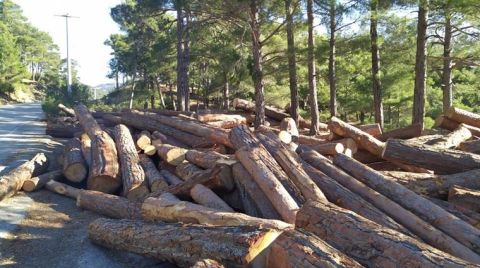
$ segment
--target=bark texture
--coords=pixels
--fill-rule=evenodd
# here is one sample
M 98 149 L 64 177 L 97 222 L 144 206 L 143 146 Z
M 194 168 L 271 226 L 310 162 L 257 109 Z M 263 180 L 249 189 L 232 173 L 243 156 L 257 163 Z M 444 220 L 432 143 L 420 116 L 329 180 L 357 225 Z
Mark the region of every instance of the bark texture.
M 97 213 L 110 218 L 123 219 L 141 219 L 141 203 L 134 202 L 129 200 L 125 198 L 96 191 L 80 190 L 76 198 L 76 203 L 78 207 Z
M 82 153 L 82 148 L 81 150 L 82 145 L 80 139 L 74 138 L 67 142 L 64 148 L 63 159 L 63 173 L 66 178 L 70 181 L 75 182 L 80 182 L 86 179 L 88 172 L 88 167 Z

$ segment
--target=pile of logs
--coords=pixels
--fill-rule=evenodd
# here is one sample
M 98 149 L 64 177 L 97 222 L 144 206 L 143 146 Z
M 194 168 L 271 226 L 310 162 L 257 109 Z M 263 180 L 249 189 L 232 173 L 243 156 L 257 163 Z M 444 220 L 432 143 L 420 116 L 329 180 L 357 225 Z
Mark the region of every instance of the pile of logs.
M 76 200 L 77 206 L 104 216 L 91 223 L 87 234 L 92 242 L 105 247 L 127 251 L 171 262 L 181 267 L 235 267 L 240 266 L 273 267 L 474 267 L 480 265 L 480 181 L 480 116 L 457 108 L 452 108 L 437 120 L 437 131 L 425 136 L 421 124 L 385 132 L 377 124 L 353 125 L 334 117 L 321 126 L 322 132 L 314 137 L 306 135 L 310 122 L 301 118 L 298 127 L 285 111 L 266 106 L 267 124 L 252 130 L 254 103 L 236 98 L 234 104 L 236 111 L 220 112 L 186 113 L 162 110 L 126 110 L 114 113 L 100 112 L 90 113 L 83 104 L 63 109 L 82 129 L 71 133 L 71 139 L 67 141 L 62 158 L 62 169 L 44 173 L 45 161 L 39 155 L 0 179 L 0 198 L 9 197 L 21 189 L 28 192 L 44 188 Z

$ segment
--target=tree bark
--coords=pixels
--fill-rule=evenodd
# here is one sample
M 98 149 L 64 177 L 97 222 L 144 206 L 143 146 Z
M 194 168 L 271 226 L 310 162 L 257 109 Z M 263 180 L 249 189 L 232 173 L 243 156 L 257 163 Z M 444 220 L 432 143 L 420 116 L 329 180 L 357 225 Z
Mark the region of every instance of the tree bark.
M 315 234 L 328 243 L 337 249 L 345 253 L 366 267 L 456 267 L 475 266 L 463 260 L 452 256 L 417 240 L 391 229 L 385 228 L 356 214 L 331 204 L 317 203 L 309 201 L 302 208 L 297 215 L 296 228 L 302 228 Z M 460 255 L 468 261 L 472 261 L 478 263 L 480 257 L 472 252 Z M 466 253 L 461 250 L 460 253 Z
M 408 209 L 443 232 L 452 237 L 467 247 L 477 252 L 480 252 L 480 230 L 477 229 L 444 210 L 427 199 L 419 195 L 405 187 L 386 177 L 380 173 L 348 157 L 341 155 L 337 155 L 334 159 L 334 163 L 351 174 L 356 178 L 375 190 Z M 460 255 L 449 252 L 457 256 Z
M 77 133 L 81 133 L 83 129 L 79 126 L 73 125 L 65 125 L 54 123 L 52 123 L 48 122 L 47 125 L 46 130 L 46 134 L 55 138 L 71 138 L 75 137 Z
M 72 187 L 63 183 L 52 180 L 49 180 L 45 185 L 45 189 L 58 194 L 66 196 L 73 199 L 77 199 L 77 197 L 82 190 L 74 187 Z
M 253 68 L 252 75 L 252 79 L 254 84 L 255 92 L 255 120 L 254 124 L 255 128 L 256 128 L 265 123 L 265 112 L 264 89 L 263 79 L 262 52 L 261 35 L 260 31 L 259 18 L 259 11 L 258 13 L 259 4 L 258 0 L 250 0 L 250 4 L 249 21 L 251 32 L 252 42 Z
M 480 154 L 480 140 L 470 140 L 472 141 L 468 141 L 461 143 L 457 148 L 463 151 L 478 154 Z
M 81 151 L 84 159 L 89 169 L 92 163 L 91 148 L 91 141 L 87 133 L 82 133 L 80 137 L 81 147 Z
M 224 201 L 210 189 L 200 184 L 198 184 L 190 189 L 190 195 L 195 202 L 206 207 L 216 209 L 220 211 L 229 212 L 234 212 L 234 210 Z
M 46 156 L 42 153 L 38 153 L 30 160 L 16 167 L 7 173 L 0 177 L 0 201 L 1 201 L 14 195 L 20 190 L 21 190 L 23 185 L 26 180 L 30 179 L 34 176 L 38 175 L 44 172 L 48 167 L 48 160 Z
M 456 216 L 466 222 L 477 228 L 480 228 L 480 213 L 478 213 L 467 208 L 462 207 L 446 201 L 435 198 L 428 198 L 430 201 L 436 204 L 452 214 Z
M 337 116 L 337 99 L 336 76 L 336 34 L 337 28 L 336 21 L 337 23 L 336 12 L 336 1 L 329 1 L 329 36 L 330 34 L 329 43 L 329 54 L 328 71 L 328 75 L 330 91 L 330 116 Z
M 445 114 L 445 116 L 459 123 L 464 123 L 471 126 L 478 128 L 480 128 L 480 115 L 464 110 L 454 107 L 450 107 L 450 108 Z
M 63 177 L 63 171 L 61 170 L 54 170 L 31 178 L 24 181 L 22 188 L 22 190 L 26 192 L 30 192 L 38 190 L 42 188 L 48 181 L 53 180 L 58 180 Z
M 472 134 L 468 128 L 467 129 L 463 123 L 459 125 L 460 126 L 448 134 L 447 135 L 441 136 L 441 138 L 428 141 L 424 144 L 429 145 L 430 145 L 440 150 L 452 148 L 459 146 L 461 143 L 471 138 L 472 138 Z
M 140 160 L 132 137 L 128 128 L 124 125 L 118 125 L 114 128 L 113 133 L 119 155 L 121 170 L 123 190 L 122 195 L 132 200 L 142 200 L 149 192 L 144 172 L 140 164 Z
M 452 85 L 452 60 L 451 56 L 452 48 L 452 31 L 451 14 L 448 5 L 450 4 L 445 4 L 444 11 L 445 22 L 443 44 L 443 57 L 442 80 L 443 102 L 443 112 L 446 112 L 452 105 L 453 98 Z
M 377 28 L 378 22 L 378 0 L 370 0 L 370 33 L 371 45 L 372 77 L 372 84 L 373 98 L 375 114 L 375 122 L 379 124 L 382 129 L 384 125 L 383 106 L 382 101 L 382 90 L 380 72 L 380 54 L 379 49 Z
M 209 258 L 224 263 L 229 263 L 233 265 L 246 265 L 251 262 L 280 235 L 278 231 L 249 226 L 224 227 L 199 225 L 189 225 L 158 223 L 145 223 L 141 221 L 129 220 L 114 220 L 101 218 L 96 220 L 89 225 L 88 236 L 93 243 L 119 250 L 124 250 L 154 258 L 164 261 L 168 260 L 182 267 L 187 267 L 202 259 Z
M 140 156 L 139 154 L 140 162 L 140 163 L 145 173 L 145 177 L 148 183 L 149 188 L 151 192 L 155 192 L 163 190 L 167 188 L 168 186 L 167 180 L 161 174 L 156 167 L 152 160 L 147 156 L 143 154 L 141 154 Z
M 162 134 L 162 133 L 158 131 L 154 131 L 153 133 L 152 131 L 152 136 L 154 139 L 154 143 L 160 141 L 160 143 L 169 144 L 180 148 L 184 148 L 185 149 L 191 147 L 168 135 Z
M 406 127 L 396 129 L 386 132 L 377 137 L 381 141 L 385 141 L 389 139 L 389 138 L 402 139 L 407 139 L 414 138 L 420 136 L 421 136 L 423 129 L 423 125 L 418 123 L 414 124 L 412 124 Z
M 419 123 L 423 125 L 424 121 L 425 111 L 425 105 L 427 70 L 427 30 L 428 24 L 427 24 L 429 9 L 429 0 L 419 0 L 419 7 L 417 25 L 416 51 L 415 70 L 415 81 L 413 103 L 412 123 Z
M 238 124 L 246 124 L 246 120 L 245 116 L 238 114 L 228 114 L 208 113 L 204 113 L 200 114 L 195 115 L 197 116 L 198 121 L 206 123 L 206 122 L 219 121 L 229 121 L 229 120 L 238 122 Z
M 292 0 L 285 0 L 286 25 L 287 39 L 287 49 L 288 65 L 289 75 L 290 97 L 290 113 L 292 118 L 298 126 L 299 117 L 299 109 L 298 108 L 299 104 L 297 83 L 296 64 L 295 48 L 294 33 L 293 11 Z
M 311 120 L 310 135 L 314 135 L 318 134 L 319 128 L 319 116 L 317 95 L 316 80 L 315 55 L 314 32 L 313 27 L 314 21 L 313 0 L 307 0 L 307 13 L 308 35 L 308 50 L 307 54 L 308 76 L 309 98 Z
M 86 162 L 83 157 L 81 148 L 82 144 L 78 138 L 73 138 L 66 144 L 64 148 L 63 159 L 63 173 L 66 178 L 70 181 L 75 182 L 82 182 L 87 176 L 88 172 L 88 168 Z
M 462 172 L 480 168 L 480 155 L 473 154 L 461 151 L 449 149 L 439 150 L 431 146 L 427 145 L 412 144 L 402 140 L 391 139 L 387 141 L 382 157 L 403 163 L 409 165 L 413 165 L 431 170 L 439 174 L 450 174 Z
M 169 186 L 173 185 L 177 185 L 183 182 L 182 180 L 175 175 L 169 171 L 164 169 L 162 169 L 161 171 L 160 169 L 160 174 L 165 178 L 169 185 Z M 161 192 L 161 190 L 159 191 L 153 191 L 152 189 L 152 192 Z
M 96 191 L 80 190 L 76 198 L 76 203 L 78 207 L 91 211 L 110 218 L 123 219 L 141 219 L 141 203 L 134 202 L 129 200 L 125 198 Z
M 324 267 L 364 267 L 340 251 L 334 248 L 324 241 L 312 233 L 300 229 L 298 230 L 285 231 L 271 245 L 267 258 L 267 267 L 272 268 L 278 268 L 301 267 L 309 268 Z
M 212 168 L 215 166 L 218 161 L 234 161 L 231 156 L 224 155 L 213 151 L 209 152 L 203 152 L 196 150 L 188 150 L 185 155 L 185 159 L 189 162 L 194 164 L 200 167 L 205 169 Z
M 157 152 L 158 156 L 159 156 L 166 162 L 171 165 L 172 165 L 176 166 L 181 164 L 185 159 L 185 155 L 187 151 L 186 149 L 181 148 L 177 147 L 167 144 L 161 144 L 155 143 L 155 145 Z
M 453 131 L 455 129 L 461 124 L 443 115 L 441 115 L 436 119 L 434 127 L 438 127 L 449 130 Z M 480 128 L 469 125 L 464 123 L 464 127 L 468 128 L 473 135 L 476 136 L 480 136 Z
M 469 209 L 476 212 L 480 212 L 480 191 L 467 188 L 456 185 L 453 185 L 450 189 L 448 193 L 448 202 L 452 203 L 459 206 Z

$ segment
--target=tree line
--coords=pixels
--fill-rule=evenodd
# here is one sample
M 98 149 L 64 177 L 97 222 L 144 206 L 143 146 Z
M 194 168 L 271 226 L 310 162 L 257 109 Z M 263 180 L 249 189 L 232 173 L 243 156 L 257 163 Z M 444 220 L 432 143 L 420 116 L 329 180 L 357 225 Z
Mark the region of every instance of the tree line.
M 183 111 L 190 109 L 191 96 L 202 100 L 207 106 L 212 96 L 216 96 L 222 108 L 228 108 L 231 97 L 243 97 L 255 100 L 256 106 L 255 126 L 263 124 L 265 119 L 264 108 L 266 102 L 287 107 L 294 120 L 298 121 L 299 115 L 308 115 L 312 120 L 311 134 L 318 133 L 318 120 L 332 116 L 354 119 L 361 122 L 372 121 L 386 127 L 396 127 L 412 123 L 433 124 L 433 118 L 453 104 L 472 110 L 478 110 L 480 78 L 478 66 L 480 55 L 480 20 L 478 13 L 480 5 L 476 0 L 353 0 L 349 1 L 331 0 L 242 0 L 227 1 L 209 0 L 128 0 L 111 9 L 111 18 L 120 25 L 122 33 L 112 35 L 106 42 L 113 50 L 110 65 L 112 78 L 125 77 L 135 86 L 158 93 L 161 105 Z M 176 88 L 176 101 L 167 103 L 160 87 Z

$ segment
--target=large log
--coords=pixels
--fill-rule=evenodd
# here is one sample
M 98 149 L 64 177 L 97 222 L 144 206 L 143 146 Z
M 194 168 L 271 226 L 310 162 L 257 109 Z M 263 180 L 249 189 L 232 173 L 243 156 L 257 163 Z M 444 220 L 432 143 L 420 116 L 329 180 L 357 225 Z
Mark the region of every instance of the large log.
M 169 185 L 176 185 L 182 183 L 183 181 L 175 175 L 170 172 L 170 171 L 163 169 L 161 170 L 160 171 L 160 175 L 161 175 L 165 178 Z M 156 192 L 158 191 L 153 191 L 152 189 L 152 192 Z
M 419 194 L 426 195 L 437 198 L 446 199 L 450 187 L 454 185 L 458 185 L 469 188 L 480 189 L 480 169 L 473 170 L 449 175 L 426 174 L 396 171 L 384 171 L 383 174 L 393 179 L 397 182 L 405 186 L 411 190 Z
M 234 189 L 234 183 L 232 177 L 231 169 L 229 164 L 220 164 L 221 171 L 218 175 L 213 178 L 205 185 L 211 188 L 221 192 L 229 192 Z M 176 167 L 176 174 L 185 181 L 187 181 L 194 177 L 199 176 L 203 176 L 203 174 L 209 174 L 208 171 L 209 169 L 205 170 L 201 169 L 195 165 L 188 162 L 184 162 Z
M 464 123 L 471 126 L 475 127 L 480 128 L 480 115 L 471 112 L 458 108 L 452 106 L 445 112 L 445 116 L 446 116 L 451 119 L 460 123 Z
M 187 151 L 185 149 L 168 144 L 164 144 L 154 143 L 155 146 L 157 151 L 158 156 L 159 156 L 165 161 L 169 164 L 176 166 L 182 163 L 185 159 L 185 155 Z
M 468 141 L 461 143 L 458 147 L 458 149 L 464 151 L 477 154 L 480 154 L 480 140 L 476 139 L 474 140 Z
M 190 189 L 190 195 L 195 202 L 206 207 L 217 209 L 221 211 L 230 212 L 234 212 L 234 210 L 224 201 L 210 189 L 206 187 L 201 184 L 198 184 Z
M 191 163 L 192 163 L 202 168 L 209 169 L 207 168 L 212 168 L 216 165 L 217 161 L 226 160 L 231 160 L 232 158 L 228 156 L 212 151 L 208 152 L 204 152 L 196 150 L 188 150 L 185 155 L 185 159 Z
M 22 187 L 25 181 L 31 178 L 44 172 L 48 167 L 48 160 L 46 156 L 42 153 L 37 153 L 31 160 L 27 161 L 16 167 L 4 175 L 0 177 L 0 201 L 6 198 L 8 198 L 16 194 Z
M 427 145 L 423 145 L 413 144 L 406 141 L 395 139 L 389 139 L 382 154 L 383 158 L 391 159 L 409 165 L 414 165 L 435 171 L 435 173 L 444 174 L 449 174 L 467 171 L 473 169 L 480 168 L 480 155 L 468 153 L 461 151 L 449 149 L 439 150 L 434 147 Z
M 262 191 L 257 184 L 253 178 L 243 166 L 241 163 L 237 163 L 232 166 L 232 171 L 235 184 L 237 189 L 239 190 L 245 213 L 252 216 L 270 219 L 280 219 L 281 217 L 273 206 L 271 202 Z
M 120 159 L 123 190 L 122 195 L 133 200 L 142 200 L 149 192 L 147 184 L 145 180 L 145 174 L 140 164 L 140 159 L 136 150 L 135 144 L 128 128 L 124 125 L 121 124 L 114 127 L 113 133 L 119 154 L 119 159 Z
M 325 267 L 364 267 L 357 262 L 340 251 L 334 248 L 324 241 L 312 233 L 301 230 L 284 231 L 272 244 L 268 253 L 267 260 L 267 267 L 272 268 L 279 268 L 302 267 L 308 268 Z
M 206 123 L 206 122 L 221 121 L 225 121 L 234 120 L 238 122 L 240 124 L 246 124 L 246 118 L 243 116 L 239 114 L 226 114 L 206 113 L 196 114 L 198 121 Z
M 459 127 L 454 130 L 448 134 L 438 139 L 434 139 L 426 142 L 425 145 L 430 145 L 438 149 L 444 149 L 453 148 L 458 146 L 463 142 L 471 138 L 472 134 L 468 128 L 466 128 L 464 124 L 460 124 Z
M 370 152 L 363 150 L 358 150 L 357 152 L 352 155 L 354 159 L 365 164 L 380 162 L 384 160 L 382 158 L 372 154 Z
M 163 223 L 147 223 L 131 220 L 115 220 L 99 218 L 89 225 L 88 236 L 92 242 L 110 248 L 129 251 L 138 254 L 156 258 L 163 261 L 167 260 L 183 267 L 193 264 L 202 259 L 212 259 L 226 264 L 248 265 L 280 235 L 279 231 L 249 226 L 221 227 L 216 226 L 171 224 Z
M 342 155 L 337 155 L 334 159 L 334 163 L 351 174 L 356 178 L 375 190 L 401 205 L 432 225 L 441 230 L 474 251 L 480 252 L 480 230 L 477 229 L 449 213 L 440 207 L 402 185 L 374 170 L 349 157 Z
M 381 210 L 390 217 L 427 243 L 439 249 L 457 256 L 461 256 L 468 252 L 472 252 L 469 248 L 461 244 L 451 237 L 436 229 L 409 210 L 408 210 L 354 178 L 335 166 L 328 159 L 313 151 L 301 153 L 301 156 L 306 162 L 319 169 L 331 178 L 336 180 L 345 187 L 355 193 Z
M 82 104 L 78 104 L 74 108 L 77 117 L 84 130 L 88 135 L 91 140 L 91 164 L 89 168 L 89 176 L 87 182 L 87 188 L 91 190 L 95 190 L 107 193 L 113 193 L 120 187 L 121 183 L 119 167 L 116 148 L 113 140 L 107 133 L 103 131 L 93 118 L 86 107 Z
M 59 169 L 60 170 L 49 171 L 51 172 L 44 173 L 35 177 L 30 178 L 25 180 L 23 184 L 22 189 L 23 191 L 30 192 L 38 190 L 42 188 L 48 181 L 53 180 L 58 180 L 63 177 L 63 171 Z
M 460 123 L 449 118 L 443 115 L 441 115 L 436 119 L 434 127 L 437 127 L 453 131 L 455 129 L 460 125 Z M 471 133 L 475 136 L 480 136 L 480 128 L 478 127 L 471 126 L 465 123 L 465 127 L 469 129 Z
M 52 180 L 51 180 L 46 183 L 44 187 L 48 190 L 55 193 L 66 196 L 70 198 L 75 199 L 77 198 L 81 190 L 81 189 L 76 188 L 63 183 Z
M 302 228 L 315 234 L 328 243 L 337 249 L 345 253 L 367 267 L 460 267 L 473 266 L 473 265 L 461 259 L 452 256 L 428 245 L 394 230 L 385 228 L 356 214 L 331 204 L 309 202 L 302 207 L 297 215 L 296 228 Z M 463 259 L 475 263 L 480 263 L 480 256 L 472 252 L 460 252 Z
M 166 135 L 158 131 L 154 131 L 153 133 L 152 131 L 152 137 L 157 140 L 159 140 L 162 142 L 160 143 L 169 144 L 177 147 L 184 148 L 189 148 L 190 146 L 168 135 Z
M 255 226 L 282 230 L 287 229 L 293 229 L 293 225 L 277 220 L 259 218 L 250 216 L 240 213 L 224 211 L 217 209 L 195 204 L 190 202 L 181 201 L 174 196 L 168 193 L 164 193 L 159 198 L 147 198 L 142 205 L 142 215 L 145 220 L 158 220 L 168 222 L 180 222 L 187 223 L 206 224 L 216 226 Z
M 401 128 L 394 129 L 389 131 L 385 132 L 379 136 L 378 137 L 379 140 L 384 141 L 388 140 L 389 138 L 402 139 L 408 139 L 420 136 L 422 135 L 423 128 L 423 124 L 417 123 L 415 123 L 408 126 Z
M 90 167 L 92 162 L 91 147 L 91 141 L 87 133 L 82 133 L 80 136 L 81 148 L 82 154 L 85 161 L 88 167 Z
M 147 180 L 149 189 L 153 192 L 159 191 L 167 188 L 168 186 L 167 180 L 161 174 L 156 167 L 152 160 L 147 156 L 143 154 L 141 154 L 140 156 L 139 154 L 140 162 L 140 163 L 144 171 L 146 180 Z
M 260 157 L 260 153 L 258 152 L 258 148 L 253 148 L 249 149 L 243 148 L 236 151 L 236 157 L 255 180 L 277 211 L 282 217 L 282 219 L 289 223 L 293 223 L 295 220 L 295 214 L 298 209 L 298 205 L 295 201 L 266 165 L 264 163 Z
M 81 127 L 77 125 L 70 125 L 56 124 L 48 122 L 47 125 L 46 130 L 46 134 L 55 138 L 72 138 L 82 131 Z
M 448 195 L 448 202 L 452 203 L 459 206 L 469 209 L 476 212 L 480 212 L 480 191 L 467 188 L 456 185 L 453 185 L 450 189 Z
M 78 183 L 86 179 L 88 173 L 88 169 L 87 164 L 83 156 L 81 147 L 82 147 L 81 141 L 77 138 L 73 138 L 67 142 L 64 148 L 63 159 L 63 173 L 66 178 L 70 181 Z
M 77 196 L 76 201 L 77 206 L 84 209 L 103 215 L 110 218 L 125 219 L 141 219 L 141 203 L 134 202 L 129 200 L 125 198 L 96 191 L 80 190 Z
M 428 198 L 430 201 L 436 204 L 452 214 L 475 227 L 480 229 L 480 213 L 471 210 L 446 201 L 435 198 Z
M 308 175 L 303 168 L 300 162 L 300 157 L 294 152 L 287 149 L 273 132 L 263 132 L 266 134 L 258 133 L 257 136 L 270 154 L 274 156 L 274 157 L 283 169 L 298 188 L 306 199 L 309 199 L 319 201 L 326 202 L 327 200 L 324 194 L 320 189 Z

